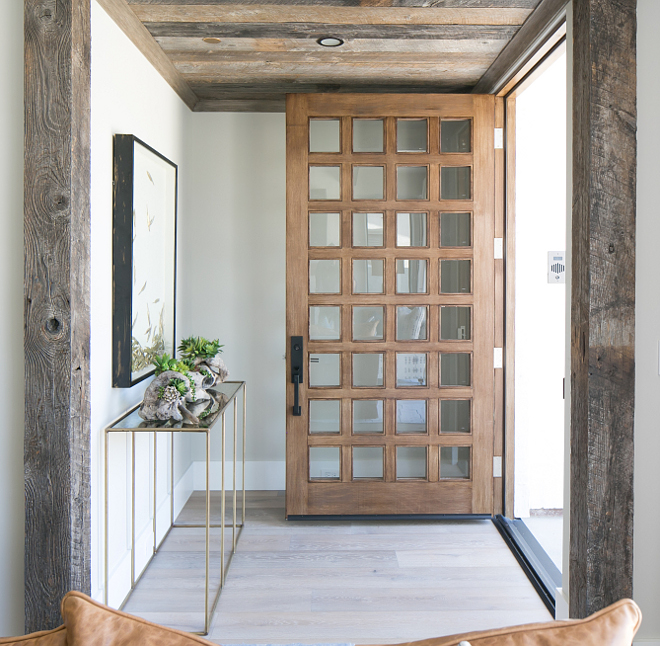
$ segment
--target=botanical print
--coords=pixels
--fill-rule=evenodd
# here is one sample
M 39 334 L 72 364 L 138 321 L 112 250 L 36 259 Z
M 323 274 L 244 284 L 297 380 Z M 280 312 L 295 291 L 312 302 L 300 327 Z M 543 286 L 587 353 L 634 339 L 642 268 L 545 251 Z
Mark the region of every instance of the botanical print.
M 136 142 L 134 152 L 132 287 L 132 318 L 131 322 L 132 380 L 138 379 L 153 369 L 152 363 L 155 357 L 166 352 L 173 353 L 175 227 L 176 172 L 172 166 Z

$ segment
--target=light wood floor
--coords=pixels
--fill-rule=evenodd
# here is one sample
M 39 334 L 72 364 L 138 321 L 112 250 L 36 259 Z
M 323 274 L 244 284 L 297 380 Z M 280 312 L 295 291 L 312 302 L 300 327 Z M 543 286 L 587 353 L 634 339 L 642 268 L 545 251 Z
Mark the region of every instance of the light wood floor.
M 371 644 L 394 643 L 514 624 L 552 620 L 550 615 L 490 521 L 387 521 L 285 521 L 283 492 L 247 492 L 247 520 L 208 637 L 219 644 L 284 643 L 342 643 Z M 204 529 L 173 529 L 123 610 L 156 622 L 186 630 L 198 630 L 203 626 L 204 580 Z M 200 522 L 203 518 L 204 492 L 196 492 L 180 515 L 179 522 Z M 211 584 L 217 589 L 220 552 L 220 530 L 213 530 L 211 566 L 216 572 Z M 219 498 L 211 497 L 214 509 L 219 509 Z

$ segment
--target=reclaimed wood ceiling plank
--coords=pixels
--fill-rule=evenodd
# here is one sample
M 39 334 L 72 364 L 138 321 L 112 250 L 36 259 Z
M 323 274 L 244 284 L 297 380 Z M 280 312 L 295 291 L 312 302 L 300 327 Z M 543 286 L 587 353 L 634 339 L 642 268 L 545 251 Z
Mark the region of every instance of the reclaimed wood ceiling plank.
M 347 25 L 291 23 L 276 24 L 270 23 L 197 23 L 193 22 L 179 23 L 157 22 L 144 22 L 145 26 L 153 37 L 172 36 L 184 37 L 243 38 L 296 38 L 301 39 L 316 38 L 330 34 L 344 40 L 360 38 L 383 39 L 404 39 L 497 40 L 509 41 L 519 29 L 514 26 L 488 25 Z
M 138 5 L 130 3 L 130 7 L 142 22 L 171 22 L 272 23 L 299 23 L 337 25 L 497 25 L 521 25 L 531 12 L 528 8 L 471 8 L 455 9 L 388 7 L 315 7 L 214 5 Z
M 444 8 L 521 8 L 534 9 L 540 0 L 321 0 L 246 0 L 242 2 L 235 0 L 213 0 L 214 5 L 263 5 L 286 6 L 323 6 L 346 7 L 399 7 Z M 131 0 L 132 5 L 159 5 L 163 6 L 180 5 L 208 5 L 210 0 Z

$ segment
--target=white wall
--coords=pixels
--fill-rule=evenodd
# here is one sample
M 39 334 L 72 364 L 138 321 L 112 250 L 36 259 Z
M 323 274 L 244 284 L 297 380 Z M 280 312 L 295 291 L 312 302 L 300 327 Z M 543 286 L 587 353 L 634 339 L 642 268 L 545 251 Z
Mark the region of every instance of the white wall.
M 194 189 L 187 192 L 183 205 L 186 216 L 179 224 L 180 287 L 178 297 L 180 336 L 195 335 L 217 338 L 225 345 L 223 357 L 230 371 L 230 379 L 247 381 L 248 391 L 248 431 L 246 476 L 249 488 L 284 489 L 285 429 L 285 251 L 286 229 L 285 194 L 285 118 L 283 114 L 201 113 L 192 115 L 186 143 L 186 170 Z M 220 445 L 214 443 L 211 459 L 220 460 Z M 203 460 L 203 446 L 195 446 L 195 460 Z
M 644 616 L 638 640 L 660 640 L 660 472 L 658 465 L 660 453 L 660 377 L 658 373 L 658 343 L 660 339 L 660 263 L 658 259 L 660 244 L 660 209 L 658 199 L 660 168 L 658 153 L 660 146 L 660 77 L 657 72 L 660 59 L 660 40 L 657 33 L 660 28 L 660 4 L 655 0 L 638 0 L 638 60 L 638 135 L 637 218 L 636 247 L 636 347 L 635 468 L 634 557 L 634 598 L 641 607 Z
M 3 415 L 0 431 L 0 538 L 0 636 L 22 634 L 24 625 L 23 597 L 24 511 L 23 468 L 23 278 L 23 8 L 23 2 L 9 2 L 3 8 L 3 18 L 0 22 L 0 85 L 0 130 L 3 134 L 0 149 L 0 223 L 3 232 L 0 238 L 0 302 L 3 306 L 0 321 L 0 354 L 5 365 L 12 368 L 3 372 L 0 384 L 0 405 Z
M 514 505 L 516 517 L 528 517 L 531 509 L 561 509 L 563 505 L 564 415 L 562 381 L 564 377 L 565 313 L 565 289 L 563 284 L 547 284 L 547 252 L 566 250 L 566 57 L 562 56 L 516 98 L 516 225 L 515 394 L 515 486 Z
M 91 367 L 92 448 L 92 592 L 95 598 L 101 598 L 103 577 L 103 491 L 103 428 L 130 406 L 140 401 L 147 381 L 129 389 L 112 389 L 112 221 L 113 135 L 119 133 L 133 134 L 179 165 L 179 220 L 186 218 L 183 204 L 188 176 L 184 155 L 187 122 L 191 115 L 187 107 L 98 4 L 92 2 L 92 257 L 91 304 L 92 328 Z M 110 450 L 111 534 L 113 549 L 110 560 L 111 602 L 114 606 L 122 600 L 130 583 L 130 528 L 126 511 L 129 500 L 129 446 L 122 436 L 113 436 Z M 138 566 L 146 559 L 153 536 L 149 519 L 152 506 L 153 489 L 149 469 L 153 448 L 147 436 L 137 443 L 137 505 Z M 192 489 L 192 472 L 188 441 L 178 436 L 176 481 L 188 492 Z M 159 473 L 165 474 L 169 462 L 166 442 L 159 442 Z M 159 507 L 169 510 L 167 485 L 159 487 Z

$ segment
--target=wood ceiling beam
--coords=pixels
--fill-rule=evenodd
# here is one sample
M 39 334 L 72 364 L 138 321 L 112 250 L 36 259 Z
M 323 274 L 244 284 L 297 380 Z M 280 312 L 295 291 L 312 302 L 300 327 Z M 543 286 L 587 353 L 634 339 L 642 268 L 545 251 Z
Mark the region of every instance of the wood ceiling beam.
M 458 9 L 478 8 L 489 9 L 525 8 L 530 10 L 537 6 L 540 0 L 245 0 L 241 2 L 237 0 L 213 0 L 213 5 L 224 6 L 248 5 L 255 6 L 317 6 L 340 7 L 408 7 Z M 198 5 L 208 5 L 211 0 L 131 0 L 131 5 L 155 5 L 162 6 L 185 5 L 191 6 Z
M 553 31 L 559 26 L 568 0 L 542 0 L 502 51 L 474 88 L 472 93 L 481 94 L 496 93 L 534 53 L 536 49 L 552 36 Z
M 344 53 L 323 51 L 305 52 L 270 52 L 222 51 L 210 53 L 181 51 L 168 53 L 170 60 L 182 71 L 179 65 L 211 65 L 253 63 L 282 65 L 287 64 L 293 65 L 342 64 L 352 63 L 356 65 L 369 64 L 388 66 L 396 64 L 408 65 L 417 64 L 432 64 L 438 66 L 448 65 L 468 67 L 481 66 L 486 70 L 492 60 L 492 55 L 480 52 L 450 53 L 428 53 L 422 54 L 415 52 L 370 52 Z
M 384 7 L 294 7 L 211 5 L 140 5 L 129 3 L 130 8 L 142 22 L 263 23 L 301 23 L 335 25 L 483 25 L 522 25 L 531 11 L 525 8 L 503 8 L 495 9 L 473 8 L 455 9 Z

